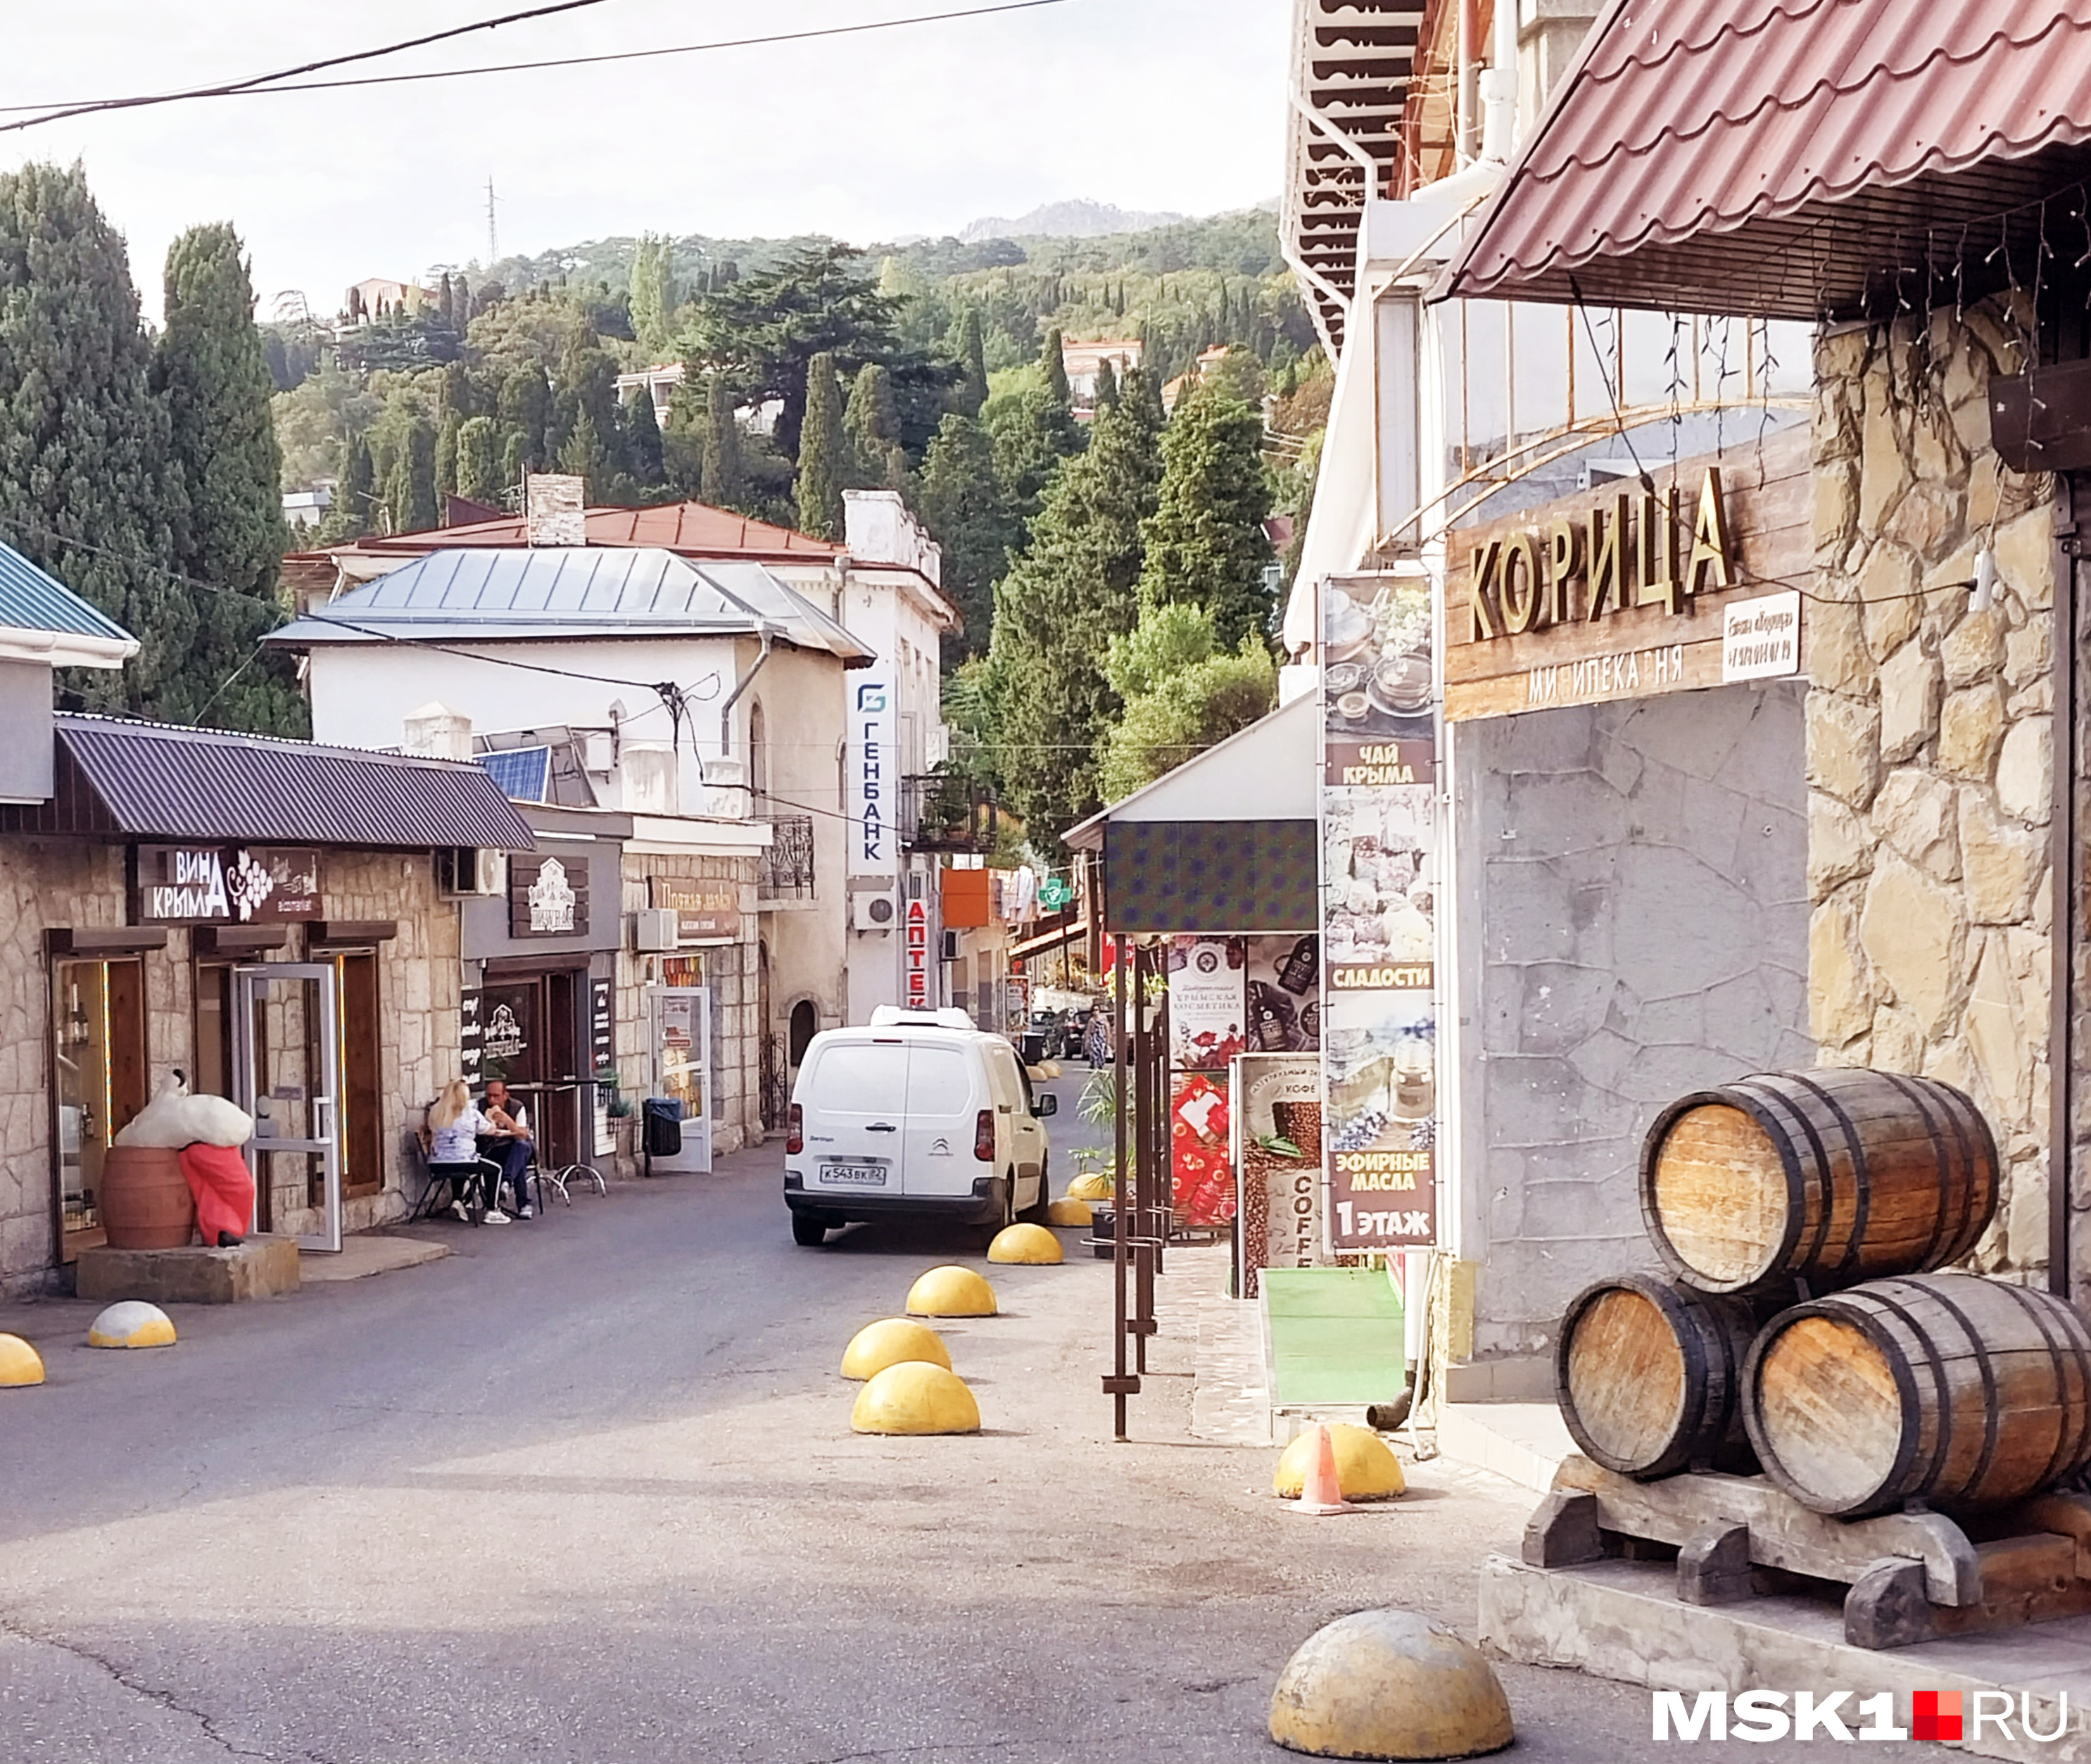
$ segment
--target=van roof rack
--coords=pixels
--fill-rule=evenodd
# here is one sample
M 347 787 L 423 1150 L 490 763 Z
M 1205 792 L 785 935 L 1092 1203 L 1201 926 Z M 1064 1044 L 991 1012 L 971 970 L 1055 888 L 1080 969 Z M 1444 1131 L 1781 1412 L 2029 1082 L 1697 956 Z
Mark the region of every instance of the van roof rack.
M 971 1016 L 962 1008 L 951 1007 L 932 1010 L 908 1010 L 900 1007 L 883 1005 L 873 1008 L 869 1025 L 874 1027 L 906 1026 L 931 1026 L 970 1031 L 976 1027 Z

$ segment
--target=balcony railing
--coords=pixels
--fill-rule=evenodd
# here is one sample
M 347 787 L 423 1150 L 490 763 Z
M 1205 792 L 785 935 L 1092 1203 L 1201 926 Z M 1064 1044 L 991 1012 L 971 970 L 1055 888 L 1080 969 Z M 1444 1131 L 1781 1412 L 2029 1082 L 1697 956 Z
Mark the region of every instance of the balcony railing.
M 772 843 L 763 856 L 758 890 L 760 899 L 805 899 L 812 896 L 815 884 L 814 819 L 811 814 L 765 816 L 772 830 Z
M 905 777 L 901 783 L 901 829 L 903 846 L 910 852 L 981 854 L 993 850 L 998 830 L 998 808 L 989 787 L 946 773 Z

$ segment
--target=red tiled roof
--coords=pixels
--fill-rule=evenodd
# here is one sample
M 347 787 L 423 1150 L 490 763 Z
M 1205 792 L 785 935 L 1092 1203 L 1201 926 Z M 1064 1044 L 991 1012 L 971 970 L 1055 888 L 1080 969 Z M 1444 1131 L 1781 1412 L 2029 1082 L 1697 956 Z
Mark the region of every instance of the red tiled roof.
M 1452 295 L 1563 300 L 1584 296 L 1626 304 L 1809 317 L 1876 304 L 1907 275 L 1959 255 L 1965 230 L 1987 226 L 1994 245 L 2007 210 L 2048 197 L 2091 169 L 2091 0 L 1613 0 L 1442 287 Z M 2037 222 L 2012 222 L 2036 252 Z
M 800 533 L 696 502 L 637 507 L 593 507 L 585 511 L 587 542 L 592 546 L 663 549 L 692 559 L 734 559 L 771 563 L 823 564 L 836 558 L 843 548 Z M 386 537 L 366 537 L 331 550 L 367 555 L 417 557 L 436 550 L 474 547 L 515 547 L 528 542 L 524 520 L 519 515 L 463 525 Z M 331 556 L 331 551 L 294 554 L 286 563 Z

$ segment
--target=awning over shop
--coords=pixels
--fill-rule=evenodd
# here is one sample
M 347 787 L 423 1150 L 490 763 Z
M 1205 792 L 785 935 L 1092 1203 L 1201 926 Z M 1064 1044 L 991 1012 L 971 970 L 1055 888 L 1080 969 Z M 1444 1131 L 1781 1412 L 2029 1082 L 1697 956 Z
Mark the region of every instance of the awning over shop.
M 2043 236 L 2064 218 L 2040 207 L 2052 193 L 2091 174 L 2091 0 L 1998 0 L 1982 6 L 1919 5 L 1891 0 L 1615 0 L 1447 275 L 1440 291 L 1457 296 L 1597 303 L 1811 320 L 1906 307 L 1934 273 L 1949 278 L 1970 246 L 2005 286 L 2014 257 L 2021 281 L 2033 283 Z
M 1068 832 L 1069 847 L 1104 854 L 1104 930 L 1114 934 L 1214 934 L 1303 930 L 1318 925 L 1317 778 L 1321 760 L 1317 698 L 1308 697 L 1274 713 Z
M 534 850 L 532 832 L 482 766 L 403 755 L 68 714 L 56 718 L 56 794 L 43 804 L 0 807 L 0 832 L 54 834 L 114 839 L 136 838 L 412 849 L 446 846 L 518 851 Z

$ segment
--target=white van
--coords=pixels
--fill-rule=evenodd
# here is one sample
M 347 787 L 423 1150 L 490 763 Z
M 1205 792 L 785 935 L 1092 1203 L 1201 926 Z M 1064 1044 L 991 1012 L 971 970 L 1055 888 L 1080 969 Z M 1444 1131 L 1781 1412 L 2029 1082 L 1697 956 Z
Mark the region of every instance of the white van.
M 911 1012 L 882 1006 L 869 1026 L 826 1031 L 813 1038 L 801 1064 L 789 1110 L 785 1193 L 796 1244 L 818 1246 L 832 1227 L 898 1214 L 930 1215 L 998 1228 L 1049 1199 L 1048 1143 L 1041 1119 L 1056 1111 L 1056 1098 L 1034 1097 L 1028 1075 L 1008 1039 L 978 1030 L 964 1010 Z

